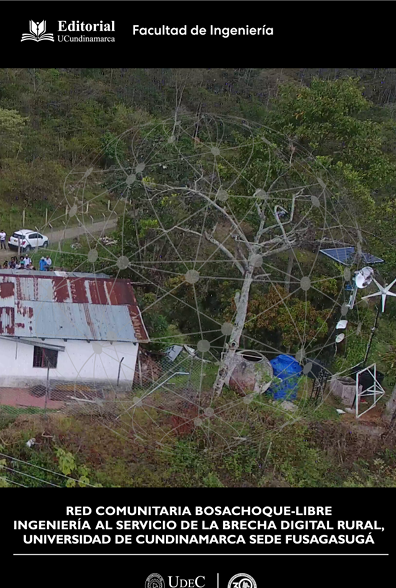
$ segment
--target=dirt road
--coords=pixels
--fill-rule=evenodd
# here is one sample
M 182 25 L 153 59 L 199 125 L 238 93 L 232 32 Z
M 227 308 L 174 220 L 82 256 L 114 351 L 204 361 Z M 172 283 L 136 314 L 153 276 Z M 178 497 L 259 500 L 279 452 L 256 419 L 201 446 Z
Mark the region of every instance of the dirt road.
M 117 222 L 117 218 L 107 220 L 83 226 L 78 226 L 67 228 L 64 230 L 57 230 L 49 231 L 45 233 L 49 240 L 49 250 L 53 249 L 54 244 L 64 240 L 72 239 L 84 234 L 91 235 L 101 233 L 104 235 L 115 229 Z M 7 259 L 16 254 L 15 251 L 8 250 L 0 250 L 0 259 Z

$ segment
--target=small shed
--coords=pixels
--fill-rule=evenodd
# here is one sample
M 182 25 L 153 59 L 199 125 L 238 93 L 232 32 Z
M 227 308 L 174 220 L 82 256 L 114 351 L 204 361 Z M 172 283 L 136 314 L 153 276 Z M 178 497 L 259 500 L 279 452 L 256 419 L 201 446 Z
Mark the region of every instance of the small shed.
M 72 272 L 46 272 L 30 270 L 0 270 L 0 386 L 24 388 L 46 385 L 48 379 L 52 382 L 64 382 L 94 383 L 103 387 L 117 385 L 130 389 L 135 376 L 136 360 L 140 343 L 148 342 L 149 338 L 136 299 L 132 282 L 128 280 L 116 279 L 101 275 Z

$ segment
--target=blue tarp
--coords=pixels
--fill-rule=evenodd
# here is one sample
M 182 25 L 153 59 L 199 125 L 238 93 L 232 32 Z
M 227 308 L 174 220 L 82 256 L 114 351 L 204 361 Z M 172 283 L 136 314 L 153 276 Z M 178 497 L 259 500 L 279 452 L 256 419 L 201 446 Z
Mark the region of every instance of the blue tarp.
M 285 355 L 280 355 L 270 361 L 273 369 L 273 376 L 282 381 L 274 383 L 268 390 L 267 393 L 273 396 L 274 399 L 291 400 L 296 399 L 299 380 L 303 369 L 293 356 Z

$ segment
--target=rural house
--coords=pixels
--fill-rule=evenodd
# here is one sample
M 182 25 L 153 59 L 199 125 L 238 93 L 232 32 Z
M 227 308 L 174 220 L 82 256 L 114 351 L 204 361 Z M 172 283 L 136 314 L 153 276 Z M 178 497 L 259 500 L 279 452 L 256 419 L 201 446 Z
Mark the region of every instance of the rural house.
M 44 272 L 25 270 L 0 270 L 0 387 L 11 387 L 28 388 L 36 384 L 46 384 L 48 369 L 50 381 L 69 382 L 93 382 L 97 385 L 118 385 L 130 388 L 133 381 L 139 342 L 147 342 L 148 336 L 136 300 L 132 284 L 129 280 L 113 279 L 103 274 L 94 274 L 55 272 Z

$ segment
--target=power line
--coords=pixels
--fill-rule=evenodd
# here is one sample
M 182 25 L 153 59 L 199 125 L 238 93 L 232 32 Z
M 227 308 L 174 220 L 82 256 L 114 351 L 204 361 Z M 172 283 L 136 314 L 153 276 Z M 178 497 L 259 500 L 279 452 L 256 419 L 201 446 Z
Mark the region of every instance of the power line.
M 0 451 L 0 456 L 22 463 L 29 466 L 34 467 L 43 471 L 57 475 L 70 480 L 77 481 L 76 479 L 58 472 L 53 471 L 31 463 L 29 462 L 24 461 L 2 453 Z M 95 487 L 97 487 L 93 485 L 88 483 L 84 483 L 85 486 Z
M 60 488 L 62 486 L 60 486 L 51 482 L 49 482 L 31 475 L 23 472 L 18 471 L 3 465 L 2 468 L 7 470 L 13 473 L 31 478 L 40 482 L 43 482 L 52 486 Z
M 24 485 L 9 479 L 5 477 L 0 477 L 0 479 L 12 484 L 26 488 L 28 488 L 28 487 Z

